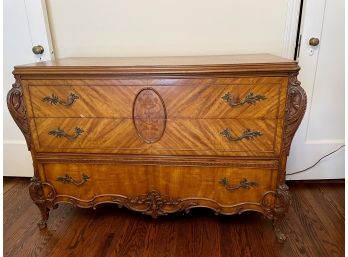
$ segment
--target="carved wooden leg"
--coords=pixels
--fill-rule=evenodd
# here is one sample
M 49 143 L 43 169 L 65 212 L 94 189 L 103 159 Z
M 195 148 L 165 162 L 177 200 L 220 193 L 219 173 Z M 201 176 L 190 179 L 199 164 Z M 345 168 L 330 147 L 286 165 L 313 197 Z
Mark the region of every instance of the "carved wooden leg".
M 31 179 L 31 183 L 29 187 L 29 192 L 31 197 L 33 201 L 38 207 L 41 213 L 41 219 L 39 223 L 38 224 L 40 230 L 46 228 L 47 226 L 47 221 L 49 217 L 49 213 L 50 209 L 47 207 L 47 203 L 44 194 L 41 181 L 36 177 L 35 176 Z
M 273 221 L 274 231 L 277 239 L 279 243 L 283 243 L 286 239 L 286 235 L 284 233 L 282 229 L 282 224 L 289 207 L 290 203 L 290 198 L 289 189 L 287 185 L 286 184 L 282 184 L 277 188 L 276 193 L 276 202 L 274 210 L 274 217 Z
M 37 204 L 38 208 L 39 207 L 41 214 L 41 220 L 37 223 L 39 224 L 37 224 L 40 230 L 45 229 L 47 226 L 47 221 L 49 217 L 49 213 L 50 209 L 43 205 L 39 205 Z
M 281 243 L 285 242 L 286 238 L 287 238 L 281 227 L 283 222 L 283 218 L 279 219 L 278 218 L 276 219 L 275 217 L 273 224 L 274 228 L 274 232 L 278 242 Z

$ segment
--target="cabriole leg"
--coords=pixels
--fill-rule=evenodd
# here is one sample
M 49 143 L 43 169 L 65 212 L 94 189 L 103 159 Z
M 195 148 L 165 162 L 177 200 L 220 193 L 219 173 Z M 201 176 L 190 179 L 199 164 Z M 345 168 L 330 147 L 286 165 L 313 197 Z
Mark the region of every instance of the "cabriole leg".
M 282 229 L 282 227 L 286 213 L 288 212 L 288 210 L 290 203 L 290 195 L 288 186 L 285 184 L 281 184 L 278 188 L 276 192 L 276 202 L 274 212 L 273 225 L 275 234 L 278 242 L 282 243 L 286 240 L 286 236 Z
M 47 221 L 49 217 L 49 213 L 50 209 L 45 206 L 41 206 L 37 205 L 39 207 L 41 214 L 41 220 L 37 223 L 39 224 L 37 224 L 40 230 L 45 229 L 47 226 Z
M 286 238 L 287 238 L 285 233 L 284 232 L 282 228 L 283 220 L 284 222 L 284 217 L 280 218 L 282 219 L 275 218 L 273 222 L 274 232 L 278 242 L 281 243 L 285 242 Z
M 47 221 L 49 217 L 49 213 L 50 209 L 47 207 L 47 203 L 44 194 L 41 181 L 36 177 L 35 176 L 31 179 L 31 183 L 29 187 L 29 192 L 31 197 L 33 201 L 38 207 L 40 211 L 41 215 L 41 219 L 39 223 L 38 224 L 40 230 L 46 228 L 47 226 Z

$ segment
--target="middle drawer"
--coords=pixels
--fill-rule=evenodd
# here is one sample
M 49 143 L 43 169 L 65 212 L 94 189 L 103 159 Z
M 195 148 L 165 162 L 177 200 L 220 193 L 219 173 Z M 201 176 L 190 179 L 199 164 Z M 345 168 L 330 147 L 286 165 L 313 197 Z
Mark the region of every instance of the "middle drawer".
M 136 120 L 128 119 L 86 118 L 34 118 L 32 124 L 34 141 L 39 152 L 94 152 L 140 154 L 210 155 L 244 156 L 248 155 L 259 156 L 276 156 L 279 152 L 279 147 L 282 133 L 281 128 L 282 119 L 262 120 L 222 119 L 168 119 L 162 131 L 156 131 L 157 128 L 149 127 L 155 131 L 138 131 L 135 126 Z M 142 136 L 156 132 L 160 133 L 156 141 L 149 143 Z M 145 125 L 144 130 L 149 129 Z

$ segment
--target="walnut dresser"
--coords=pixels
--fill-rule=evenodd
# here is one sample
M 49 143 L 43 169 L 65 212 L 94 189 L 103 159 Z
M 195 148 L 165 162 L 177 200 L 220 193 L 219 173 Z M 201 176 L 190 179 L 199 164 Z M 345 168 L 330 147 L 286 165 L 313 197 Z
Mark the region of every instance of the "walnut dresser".
M 291 141 L 303 117 L 306 106 L 306 95 L 297 79 L 299 68 L 296 62 L 271 55 L 257 55 L 143 58 L 71 58 L 14 67 L 15 82 L 7 97 L 9 111 L 24 135 L 33 159 L 34 173 L 29 190 L 30 196 L 41 211 L 40 229 L 46 227 L 50 209 L 58 207 L 58 203 L 69 203 L 82 208 L 95 207 L 103 203 L 112 203 L 155 217 L 181 211 L 188 212 L 191 208 L 203 207 L 211 209 L 217 214 L 231 214 L 253 211 L 260 212 L 273 222 L 275 233 L 279 241 L 286 240 L 281 228 L 281 223 L 288 209 L 290 197 L 285 181 L 285 169 Z

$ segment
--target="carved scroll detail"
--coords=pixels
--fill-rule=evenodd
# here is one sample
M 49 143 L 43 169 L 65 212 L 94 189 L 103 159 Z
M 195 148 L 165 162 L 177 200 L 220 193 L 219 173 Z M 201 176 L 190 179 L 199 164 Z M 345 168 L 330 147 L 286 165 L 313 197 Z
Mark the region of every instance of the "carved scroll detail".
M 294 73 L 289 76 L 289 82 L 288 95 L 286 111 L 286 122 L 284 136 L 284 148 L 283 148 L 287 155 L 289 154 L 290 146 L 295 133 L 301 122 L 305 113 L 307 104 L 307 98 L 306 94 L 304 90 L 300 85 L 301 84 L 297 79 L 298 73 Z
M 12 85 L 12 89 L 8 92 L 7 97 L 7 105 L 10 113 L 15 122 L 22 132 L 25 138 L 27 145 L 29 151 L 31 147 L 31 137 L 29 125 L 28 121 L 26 108 L 24 103 L 23 96 L 22 88 L 20 82 L 20 78 L 16 75 L 15 78 L 16 82 Z
M 264 194 L 261 200 L 260 204 L 263 210 L 264 215 L 269 219 L 273 220 L 274 233 L 278 242 L 282 243 L 286 240 L 286 236 L 282 229 L 282 227 L 286 213 L 287 213 L 290 205 L 291 199 L 291 195 L 290 195 L 288 186 L 285 184 L 280 184 L 275 191 L 269 191 Z
M 167 215 L 168 213 L 184 211 L 188 212 L 189 208 L 197 205 L 198 204 L 192 201 L 188 201 L 177 199 L 171 199 L 167 196 L 162 196 L 160 192 L 153 190 L 146 194 L 130 198 L 117 197 L 113 197 L 113 202 L 116 202 L 120 207 L 125 206 L 125 207 L 135 211 L 141 212 L 144 214 L 151 215 L 154 219 L 161 215 Z
M 265 193 L 264 194 L 260 202 L 260 205 L 263 210 L 264 214 L 268 219 L 273 220 L 274 218 L 274 211 L 276 192 L 274 191 L 269 191 Z

